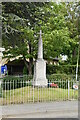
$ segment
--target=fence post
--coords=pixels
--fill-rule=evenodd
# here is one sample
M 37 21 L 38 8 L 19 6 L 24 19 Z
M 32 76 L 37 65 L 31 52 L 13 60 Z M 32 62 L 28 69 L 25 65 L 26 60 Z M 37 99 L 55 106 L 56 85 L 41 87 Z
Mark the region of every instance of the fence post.
M 32 82 L 33 86 L 33 104 L 34 102 L 34 77 L 33 80 L 33 84 Z
M 0 98 L 2 98 L 1 105 L 3 105 L 3 80 L 1 76 L 0 77 Z
M 68 101 L 69 99 L 69 94 L 70 90 L 69 92 L 70 88 L 69 81 L 68 79 Z
M 2 95 L 2 90 L 1 86 L 2 82 L 0 77 L 0 98 Z

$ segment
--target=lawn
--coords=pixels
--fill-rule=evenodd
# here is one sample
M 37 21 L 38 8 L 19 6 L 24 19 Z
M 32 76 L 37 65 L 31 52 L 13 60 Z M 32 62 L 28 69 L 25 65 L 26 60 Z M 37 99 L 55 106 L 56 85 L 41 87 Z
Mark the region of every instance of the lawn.
M 4 90 L 3 93 L 3 99 L 0 100 L 3 101 L 3 105 L 6 104 L 15 104 L 20 103 L 18 104 L 23 103 L 37 102 L 41 102 L 56 101 L 60 101 L 67 100 L 78 99 L 78 91 L 76 90 L 70 89 L 69 91 L 69 95 L 68 93 L 68 89 L 56 88 L 34 88 L 30 86 L 27 86 L 25 87 L 12 90 Z

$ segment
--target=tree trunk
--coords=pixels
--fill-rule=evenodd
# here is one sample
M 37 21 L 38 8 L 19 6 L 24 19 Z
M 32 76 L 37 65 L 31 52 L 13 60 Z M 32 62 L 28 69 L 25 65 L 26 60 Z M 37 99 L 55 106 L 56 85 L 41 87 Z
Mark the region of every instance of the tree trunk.
M 23 56 L 25 65 L 28 70 L 29 75 L 32 75 L 32 70 L 33 62 L 33 58 L 29 58 L 29 62 L 27 62 L 25 56 Z
M 27 62 L 25 56 L 23 54 L 23 57 L 24 63 L 27 69 L 29 68 L 29 62 Z
M 28 70 L 29 75 L 32 75 L 32 71 L 33 61 L 32 55 L 29 59 L 29 62 L 27 61 L 24 55 L 23 56 L 25 65 Z M 32 50 L 31 41 L 28 41 L 29 49 L 29 55 L 33 54 L 32 53 Z M 24 42 L 24 41 L 23 40 L 23 42 Z
M 29 68 L 28 66 L 29 75 L 32 75 L 32 70 L 33 62 L 33 58 L 30 58 L 29 61 Z
M 72 55 L 72 61 L 74 65 L 76 61 L 76 49 L 74 49 Z
M 31 57 L 29 59 L 29 66 L 28 71 L 29 69 L 29 75 L 32 75 L 32 70 L 33 62 L 33 58 Z M 29 49 L 29 53 L 31 56 L 32 53 L 32 48 L 31 41 L 28 41 Z

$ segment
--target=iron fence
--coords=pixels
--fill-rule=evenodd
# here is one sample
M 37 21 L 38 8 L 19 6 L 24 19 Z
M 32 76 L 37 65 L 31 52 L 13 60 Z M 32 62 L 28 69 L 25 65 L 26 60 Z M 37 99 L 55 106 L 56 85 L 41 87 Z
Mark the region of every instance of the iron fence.
M 39 86 L 35 87 L 33 83 L 33 76 L 17 76 L 15 77 L 11 76 L 7 76 L 9 77 L 4 77 L 2 82 L 1 85 L 1 89 L 2 87 L 0 102 L 3 104 L 1 105 L 16 104 L 28 103 L 35 102 L 45 102 L 56 101 L 73 100 L 78 100 L 78 92 L 77 85 L 78 87 L 78 82 L 76 82 L 76 80 L 72 78 L 73 79 L 54 79 L 50 78 L 50 80 L 48 77 L 48 83 L 46 87 Z M 74 88 L 75 85 L 75 90 Z

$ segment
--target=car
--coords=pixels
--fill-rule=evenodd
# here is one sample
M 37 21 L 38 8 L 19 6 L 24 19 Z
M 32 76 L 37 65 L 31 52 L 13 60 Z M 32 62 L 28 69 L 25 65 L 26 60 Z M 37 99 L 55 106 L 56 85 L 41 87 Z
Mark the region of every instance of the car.
M 58 88 L 58 85 L 54 83 L 48 83 L 48 87 L 51 87 Z

